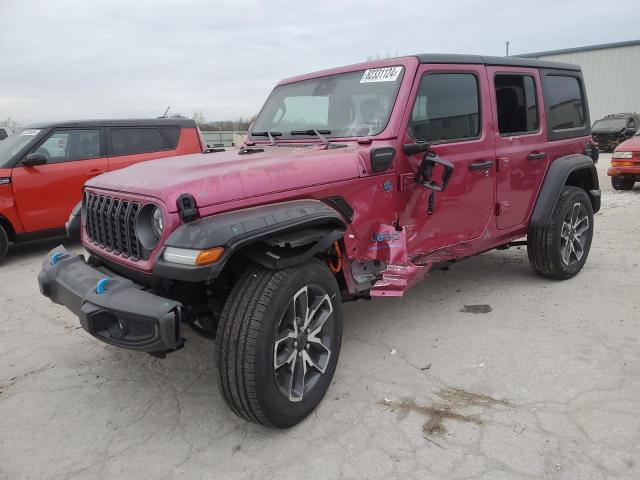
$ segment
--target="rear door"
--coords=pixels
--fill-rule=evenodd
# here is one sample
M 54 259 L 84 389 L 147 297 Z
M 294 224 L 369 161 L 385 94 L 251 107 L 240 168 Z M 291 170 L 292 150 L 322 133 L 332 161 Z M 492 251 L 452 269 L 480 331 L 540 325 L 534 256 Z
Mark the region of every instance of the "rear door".
M 45 165 L 30 167 L 19 164 L 13 169 L 12 179 L 15 202 L 26 233 L 52 229 L 62 228 L 74 206 L 81 200 L 83 185 L 90 178 L 105 172 L 108 166 L 105 151 L 103 128 L 98 127 L 89 128 L 56 128 L 46 137 L 27 153 L 41 153 L 48 159 Z
M 110 172 L 139 162 L 176 155 L 176 150 L 180 135 L 180 127 L 174 126 L 121 126 L 117 127 L 108 127 L 107 132 L 107 139 Z
M 549 161 L 549 154 L 541 106 L 542 92 L 538 69 L 503 67 L 486 67 L 493 96 L 492 108 L 497 127 L 494 131 L 494 142 L 498 166 L 496 189 L 497 206 L 496 213 L 496 221 L 498 229 L 508 229 L 525 223 L 535 201 Z

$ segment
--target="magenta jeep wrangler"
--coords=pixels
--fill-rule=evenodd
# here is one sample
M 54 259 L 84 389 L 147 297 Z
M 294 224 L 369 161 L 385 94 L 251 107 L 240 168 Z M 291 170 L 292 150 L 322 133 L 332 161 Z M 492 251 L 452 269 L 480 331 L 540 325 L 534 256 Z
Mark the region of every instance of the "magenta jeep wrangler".
M 525 242 L 533 271 L 552 279 L 568 279 L 580 271 L 588 257 L 593 231 L 593 215 L 600 207 L 599 183 L 590 152 L 590 123 L 582 76 L 578 66 L 512 58 L 426 54 L 354 65 L 283 80 L 271 93 L 240 150 L 217 151 L 144 163 L 92 179 L 86 185 L 80 211 L 82 242 L 91 256 L 87 259 L 58 247 L 48 254 L 38 277 L 41 293 L 75 313 L 86 332 L 111 345 L 161 356 L 183 347 L 182 325 L 215 338 L 221 392 L 233 412 L 250 421 L 281 428 L 297 424 L 319 404 L 330 384 L 342 345 L 342 301 L 399 295 L 446 262 Z

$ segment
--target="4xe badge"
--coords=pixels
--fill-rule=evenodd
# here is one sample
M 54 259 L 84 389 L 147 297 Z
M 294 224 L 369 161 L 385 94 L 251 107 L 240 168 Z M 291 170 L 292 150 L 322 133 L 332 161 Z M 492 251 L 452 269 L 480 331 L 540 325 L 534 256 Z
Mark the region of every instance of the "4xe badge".
M 400 238 L 400 234 L 396 232 L 392 233 L 386 232 L 378 232 L 373 234 L 370 241 L 375 242 L 387 242 L 398 241 Z

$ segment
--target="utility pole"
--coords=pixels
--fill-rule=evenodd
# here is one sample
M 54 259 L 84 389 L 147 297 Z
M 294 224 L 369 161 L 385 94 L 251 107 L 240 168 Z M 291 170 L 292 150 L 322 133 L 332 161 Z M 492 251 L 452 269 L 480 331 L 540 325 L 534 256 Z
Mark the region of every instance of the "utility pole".
M 506 50 L 506 56 L 509 56 L 509 48 L 510 42 L 508 41 L 505 42 Z

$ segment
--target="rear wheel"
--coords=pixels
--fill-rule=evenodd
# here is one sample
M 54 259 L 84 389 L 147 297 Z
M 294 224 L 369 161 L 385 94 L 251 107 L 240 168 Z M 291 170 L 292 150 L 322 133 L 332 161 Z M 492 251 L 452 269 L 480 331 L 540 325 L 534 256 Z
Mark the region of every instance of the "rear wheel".
M 234 287 L 223 309 L 217 332 L 217 354 L 221 391 L 226 402 L 237 415 L 248 420 L 271 427 L 284 428 L 297 424 L 316 408 L 330 385 L 336 366 L 340 350 L 342 331 L 342 309 L 337 281 L 322 262 L 313 261 L 302 265 L 276 271 L 255 266 L 246 271 Z
M 632 190 L 634 186 L 635 181 L 632 179 L 624 178 L 620 176 L 612 176 L 611 179 L 612 187 L 616 190 Z
M 8 236 L 6 231 L 2 225 L 0 225 L 0 262 L 2 262 L 6 255 L 8 250 Z
M 583 189 L 571 186 L 565 186 L 562 191 L 552 215 L 550 222 L 546 226 L 530 228 L 527 239 L 527 250 L 530 263 L 535 272 L 545 277 L 557 279 L 568 279 L 577 274 L 582 268 L 588 256 L 593 236 L 593 211 L 589 197 Z

